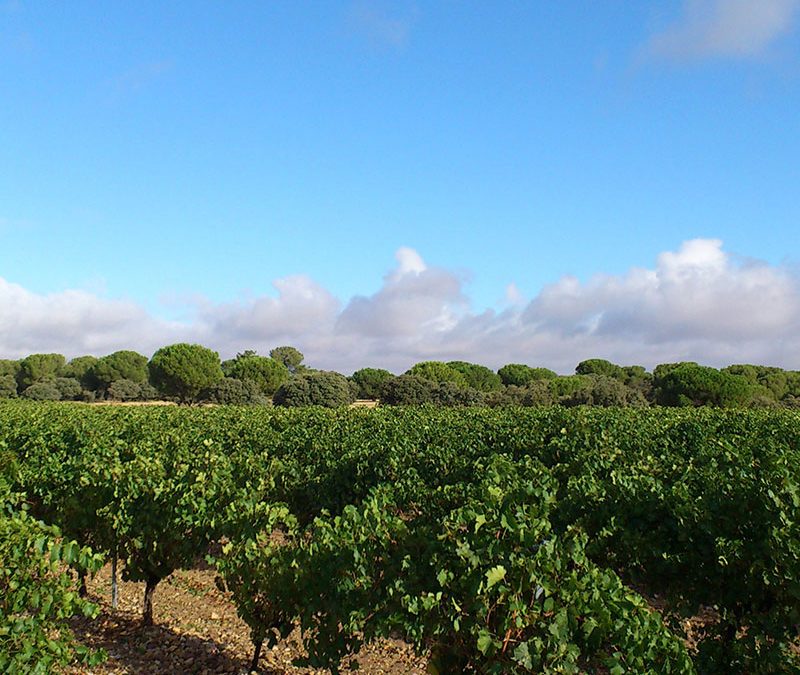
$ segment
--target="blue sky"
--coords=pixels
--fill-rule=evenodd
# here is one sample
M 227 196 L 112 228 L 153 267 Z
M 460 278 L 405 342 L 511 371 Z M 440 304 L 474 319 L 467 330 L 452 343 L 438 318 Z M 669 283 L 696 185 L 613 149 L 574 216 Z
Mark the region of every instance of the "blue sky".
M 684 2 L 418 2 L 371 0 L 332 2 L 57 3 L 0 0 L 0 281 L 0 357 L 52 349 L 72 355 L 130 346 L 146 351 L 173 338 L 204 341 L 224 353 L 292 340 L 319 364 L 345 370 L 364 360 L 401 370 L 422 357 L 464 356 L 499 365 L 513 358 L 565 368 L 583 358 L 604 355 L 652 360 L 691 357 L 713 363 L 758 358 L 800 368 L 793 350 L 800 214 L 800 4 L 797 0 L 688 0 Z M 755 282 L 742 276 L 755 268 L 776 276 L 758 287 L 772 297 L 785 281 L 787 295 L 762 326 L 771 336 L 740 335 L 713 317 L 669 334 L 634 334 L 626 344 L 618 309 L 587 297 L 600 282 L 618 288 L 639 268 L 657 272 L 679 252 L 705 251 L 712 267 L 723 255 L 726 273 L 745 286 L 736 299 L 717 297 L 709 305 L 744 316 L 764 309 L 735 305 Z M 544 348 L 537 340 L 554 318 L 536 313 L 549 289 L 564 289 L 564 279 L 579 286 L 560 301 L 585 307 L 559 335 L 583 335 L 588 341 Z M 489 311 L 497 323 L 481 328 L 503 339 L 475 338 L 467 327 Z M 435 275 L 444 286 L 394 287 L 403 272 L 419 283 Z M 406 342 L 381 336 L 376 317 L 409 336 Z M 520 337 L 499 318 L 530 324 Z M 702 274 L 688 295 L 712 286 Z M 611 326 L 619 326 L 613 345 L 603 338 Z M 398 306 L 379 305 L 388 296 L 402 300 Z M 82 312 L 68 312 L 76 297 Z M 353 347 L 357 335 L 370 347 Z

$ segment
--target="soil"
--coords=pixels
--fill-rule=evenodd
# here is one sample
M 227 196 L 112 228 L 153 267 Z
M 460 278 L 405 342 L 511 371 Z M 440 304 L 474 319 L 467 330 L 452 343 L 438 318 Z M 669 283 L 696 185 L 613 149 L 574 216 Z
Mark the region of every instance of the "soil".
M 111 567 L 107 564 L 95 578 L 87 582 L 89 598 L 100 606 L 101 612 L 96 620 L 75 619 L 72 626 L 80 642 L 94 648 L 104 648 L 109 656 L 103 664 L 94 667 L 74 666 L 67 669 L 68 675 L 96 674 L 101 675 L 145 675 L 182 674 L 212 675 L 248 673 L 253 649 L 246 624 L 239 618 L 231 601 L 215 584 L 215 571 L 206 568 L 178 571 L 157 585 L 154 597 L 154 626 L 142 628 L 141 619 L 144 590 L 144 583 L 119 582 L 119 603 L 116 610 L 111 607 Z M 399 640 L 382 640 L 363 648 L 357 659 L 357 664 L 343 664 L 342 673 L 357 672 L 367 675 L 425 675 L 427 660 L 415 654 L 411 646 Z M 259 664 L 261 675 L 320 673 L 328 672 L 293 665 L 293 661 L 305 656 L 298 631 L 271 649 L 264 647 Z
M 72 666 L 66 670 L 67 675 L 131 675 L 194 674 L 198 675 L 247 674 L 253 650 L 246 624 L 239 618 L 229 596 L 217 588 L 215 571 L 204 564 L 195 569 L 178 571 L 160 583 L 155 591 L 153 607 L 154 625 L 146 628 L 141 625 L 144 591 L 144 583 L 119 581 L 119 603 L 116 609 L 111 608 L 111 566 L 107 565 L 92 579 L 86 581 L 90 599 L 100 606 L 100 616 L 94 620 L 79 618 L 73 620 L 72 627 L 80 642 L 95 649 L 105 649 L 109 659 L 96 667 Z M 411 645 L 399 640 L 381 640 L 364 647 L 353 662 L 342 664 L 341 673 L 359 672 L 368 675 L 424 675 L 427 671 L 427 659 L 415 653 Z M 306 656 L 298 630 L 271 649 L 263 648 L 259 664 L 261 675 L 291 675 L 329 672 L 299 666 L 294 662 Z M 692 652 L 708 626 L 718 619 L 714 611 L 708 610 L 684 622 L 688 647 Z M 663 601 L 656 596 L 645 598 L 655 611 L 663 611 Z

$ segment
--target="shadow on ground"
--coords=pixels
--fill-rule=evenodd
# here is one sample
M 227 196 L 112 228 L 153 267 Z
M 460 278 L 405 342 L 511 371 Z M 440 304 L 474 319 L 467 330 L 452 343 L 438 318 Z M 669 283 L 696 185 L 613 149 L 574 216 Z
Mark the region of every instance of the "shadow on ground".
M 125 612 L 117 612 L 112 615 L 101 613 L 96 619 L 74 618 L 71 625 L 79 642 L 93 649 L 104 649 L 108 654 L 108 660 L 97 670 L 104 673 L 116 672 L 146 675 L 180 674 L 213 675 L 247 673 L 249 664 L 243 660 L 234 659 L 225 653 L 224 646 L 212 640 L 192 635 L 180 634 L 163 625 L 141 626 L 141 618 Z M 68 672 L 75 674 L 95 672 L 87 667 L 77 666 Z M 260 669 L 261 675 L 282 675 L 284 670 Z

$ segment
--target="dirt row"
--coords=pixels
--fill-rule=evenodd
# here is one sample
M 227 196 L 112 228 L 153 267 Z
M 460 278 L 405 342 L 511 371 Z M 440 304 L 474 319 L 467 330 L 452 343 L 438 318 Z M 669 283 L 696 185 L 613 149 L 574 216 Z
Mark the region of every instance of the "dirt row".
M 103 664 L 90 668 L 75 665 L 66 671 L 69 675 L 95 674 L 100 675 L 140 675 L 185 674 L 212 675 L 248 673 L 253 649 L 246 624 L 238 617 L 234 605 L 215 583 L 216 571 L 203 565 L 197 569 L 177 571 L 158 585 L 154 601 L 154 626 L 142 627 L 141 616 L 145 584 L 119 581 L 119 607 L 111 608 L 111 566 L 107 565 L 87 584 L 90 598 L 102 610 L 97 620 L 74 619 L 72 627 L 81 642 L 93 648 L 104 648 L 109 657 Z M 410 644 L 397 640 L 382 640 L 364 647 L 353 663 L 343 664 L 342 673 L 357 672 L 367 675 L 423 675 L 428 672 L 426 659 L 416 654 Z M 301 667 L 294 662 L 305 656 L 299 632 L 295 632 L 271 649 L 264 649 L 259 663 L 261 675 L 324 673 L 328 671 Z M 693 650 L 706 627 L 717 619 L 714 611 L 708 610 L 684 622 L 689 650 Z M 663 603 L 656 597 L 647 597 L 653 610 L 662 611 Z
M 118 608 L 112 609 L 110 599 L 110 564 L 88 583 L 89 598 L 100 606 L 101 614 L 96 620 L 75 619 L 72 627 L 81 642 L 91 647 L 105 649 L 110 656 L 104 664 L 90 668 L 75 665 L 66 671 L 69 675 L 88 674 L 116 675 L 127 674 L 145 675 L 184 674 L 213 675 L 248 672 L 252 649 L 247 626 L 237 615 L 234 605 L 215 585 L 215 572 L 209 569 L 178 571 L 158 585 L 154 600 L 154 627 L 141 627 L 141 613 L 145 584 L 120 581 Z M 362 649 L 355 664 L 346 665 L 341 671 L 380 675 L 423 675 L 426 671 L 426 660 L 416 655 L 410 645 L 396 640 L 383 640 Z M 295 632 L 272 649 L 264 649 L 259 664 L 262 675 L 317 673 L 328 672 L 295 666 L 293 662 L 304 655 L 299 633 Z

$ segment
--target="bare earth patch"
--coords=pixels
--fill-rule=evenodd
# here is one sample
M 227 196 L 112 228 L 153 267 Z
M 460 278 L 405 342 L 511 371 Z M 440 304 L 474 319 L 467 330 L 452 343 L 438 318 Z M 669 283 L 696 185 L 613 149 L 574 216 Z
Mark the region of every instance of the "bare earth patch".
M 109 675 L 134 674 L 138 675 L 247 673 L 252 653 L 248 626 L 237 616 L 234 604 L 214 585 L 215 572 L 209 568 L 179 571 L 160 583 L 154 595 L 154 627 L 141 627 L 141 613 L 145 584 L 119 581 L 119 608 L 112 610 L 110 594 L 110 565 L 106 565 L 88 585 L 90 599 L 100 606 L 102 614 L 95 620 L 75 619 L 73 628 L 80 641 L 92 647 L 105 649 L 109 656 L 107 662 L 92 668 L 74 666 L 65 671 L 70 675 L 96 674 Z M 423 675 L 426 671 L 426 660 L 416 655 L 410 645 L 398 640 L 383 640 L 364 648 L 358 656 L 358 672 L 370 675 Z M 304 654 L 299 633 L 295 632 L 271 650 L 263 649 L 259 670 L 263 675 L 322 673 L 326 671 L 294 666 L 291 662 Z M 356 668 L 343 667 L 341 672 L 355 672 Z
M 204 567 L 176 572 L 158 585 L 154 599 L 154 626 L 145 628 L 140 625 L 145 584 L 119 581 L 119 608 L 111 608 L 111 565 L 106 565 L 88 585 L 90 599 L 101 607 L 101 614 L 95 621 L 76 617 L 72 625 L 79 640 L 88 646 L 105 649 L 109 656 L 106 662 L 93 668 L 74 666 L 66 670 L 67 675 L 144 675 L 181 674 L 214 675 L 247 673 L 252 653 L 248 627 L 238 616 L 228 596 L 216 587 L 214 570 Z M 357 672 L 367 675 L 425 675 L 427 660 L 415 654 L 411 645 L 398 640 L 381 640 L 365 647 L 357 657 L 357 664 L 343 664 L 342 673 Z M 293 661 L 305 655 L 298 630 L 270 650 L 263 649 L 260 664 L 261 675 L 290 675 L 328 672 L 293 665 Z M 694 651 L 697 640 L 717 618 L 713 611 L 708 610 L 684 622 L 689 650 Z M 661 612 L 663 603 L 655 596 L 647 599 L 653 609 Z

